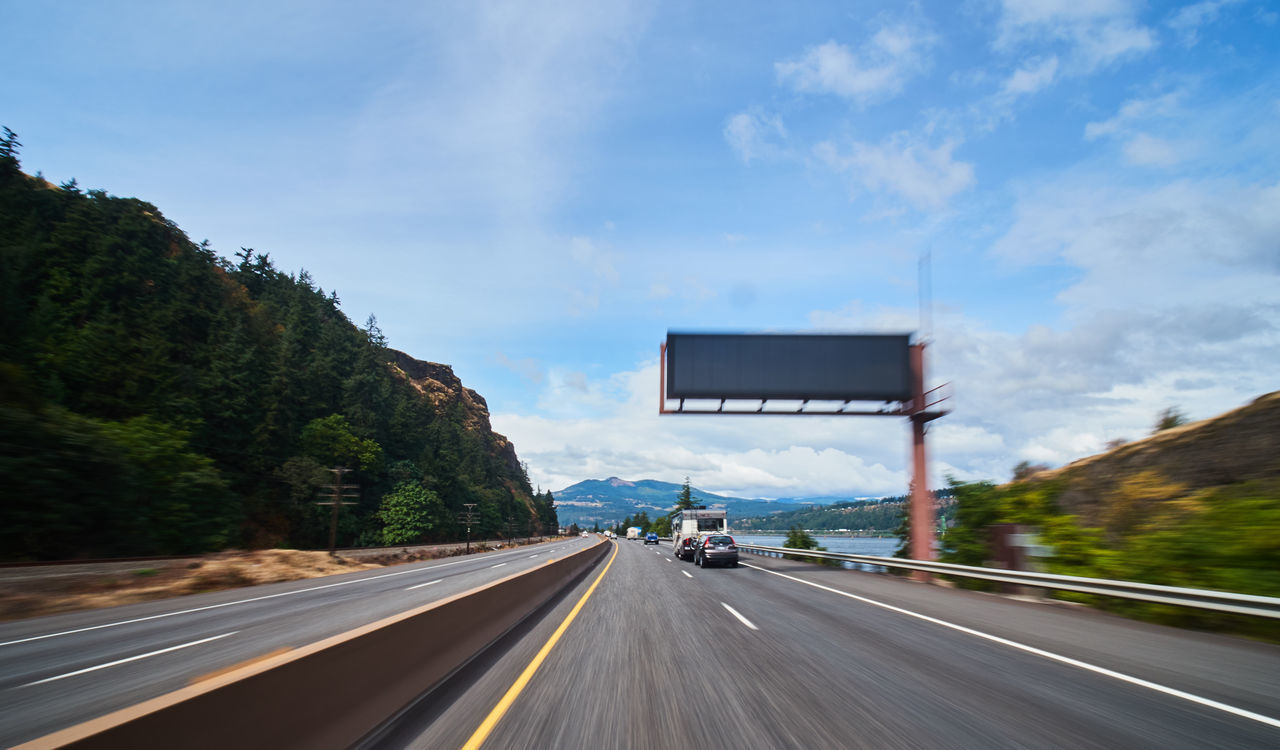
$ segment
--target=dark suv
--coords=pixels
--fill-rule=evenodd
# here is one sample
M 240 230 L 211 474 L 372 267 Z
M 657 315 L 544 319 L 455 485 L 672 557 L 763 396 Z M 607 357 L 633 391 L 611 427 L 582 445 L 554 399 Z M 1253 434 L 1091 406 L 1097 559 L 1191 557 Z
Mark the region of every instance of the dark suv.
M 708 534 L 699 539 L 694 550 L 694 564 L 704 568 L 711 564 L 734 567 L 738 567 L 738 549 L 732 537 L 725 534 Z

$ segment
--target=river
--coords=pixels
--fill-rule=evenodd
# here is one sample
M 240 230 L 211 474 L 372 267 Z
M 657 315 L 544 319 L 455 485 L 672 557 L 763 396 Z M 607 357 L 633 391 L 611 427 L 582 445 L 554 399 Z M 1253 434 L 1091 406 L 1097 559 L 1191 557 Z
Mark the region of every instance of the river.
M 828 551 L 842 553 L 888 557 L 892 556 L 899 546 L 899 540 L 895 537 L 864 537 L 824 536 L 813 534 L 818 546 L 825 547 Z M 780 547 L 784 546 L 785 535 L 758 535 L 736 534 L 731 533 L 736 541 L 743 544 Z M 851 568 L 883 569 L 878 566 L 864 566 L 854 563 L 845 562 L 844 567 Z

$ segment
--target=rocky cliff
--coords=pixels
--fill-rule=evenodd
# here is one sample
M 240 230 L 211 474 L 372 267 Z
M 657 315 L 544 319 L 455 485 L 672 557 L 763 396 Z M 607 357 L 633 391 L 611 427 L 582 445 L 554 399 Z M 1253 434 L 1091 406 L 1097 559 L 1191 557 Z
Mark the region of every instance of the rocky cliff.
M 437 413 L 443 413 L 459 405 L 463 416 L 463 424 L 465 428 L 482 436 L 490 452 L 498 457 L 511 470 L 511 476 L 521 476 L 523 470 L 512 443 L 505 436 L 492 431 L 486 400 L 474 390 L 465 387 L 450 366 L 416 359 L 401 351 L 389 349 L 389 353 L 393 356 L 391 367 L 435 406 Z M 527 493 L 522 490 L 516 493 L 524 497 Z

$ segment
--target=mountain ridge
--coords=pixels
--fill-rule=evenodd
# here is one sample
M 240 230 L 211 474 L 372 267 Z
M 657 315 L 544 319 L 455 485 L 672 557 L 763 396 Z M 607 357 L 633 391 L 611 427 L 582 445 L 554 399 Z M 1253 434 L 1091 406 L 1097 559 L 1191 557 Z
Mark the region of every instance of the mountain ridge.
M 669 512 L 675 505 L 683 485 L 654 479 L 625 480 L 614 475 L 604 479 L 587 479 L 554 492 L 558 517 L 562 525 L 576 523 L 580 525 L 613 524 L 642 511 L 652 516 Z M 779 512 L 795 510 L 808 506 L 867 498 L 851 496 L 833 496 L 769 499 L 728 496 L 691 487 L 691 493 L 696 503 L 712 508 L 726 508 L 735 517 L 764 516 Z

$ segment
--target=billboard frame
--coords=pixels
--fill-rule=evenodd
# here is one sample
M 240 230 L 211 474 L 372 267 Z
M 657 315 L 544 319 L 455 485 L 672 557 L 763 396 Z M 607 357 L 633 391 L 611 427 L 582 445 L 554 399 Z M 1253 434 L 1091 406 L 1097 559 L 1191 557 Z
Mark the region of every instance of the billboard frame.
M 810 416 L 886 416 L 909 417 L 931 421 L 949 413 L 949 409 L 941 408 L 942 404 L 950 399 L 950 383 L 945 383 L 904 401 L 893 402 L 896 406 L 869 410 L 848 408 L 855 400 L 844 400 L 842 406 L 836 410 L 807 409 L 810 402 L 816 400 L 832 403 L 833 399 L 728 399 L 678 399 L 678 405 L 674 410 L 668 406 L 667 388 L 667 345 L 664 341 L 660 346 L 659 415 L 677 415 Z M 766 408 L 770 401 L 802 401 L 801 406 L 794 410 L 770 410 Z M 684 403 L 689 400 L 704 401 L 720 401 L 719 406 L 713 409 L 686 408 Z M 756 404 L 754 411 L 737 408 L 724 409 L 731 404 Z M 909 345 L 913 358 L 915 349 L 925 345 L 919 343 Z
M 659 415 L 815 416 L 888 416 L 907 417 L 911 425 L 911 459 L 913 472 L 909 492 L 910 549 L 912 559 L 928 561 L 934 558 L 934 520 L 933 503 L 928 490 L 926 439 L 926 424 L 950 412 L 943 404 L 950 399 L 949 383 L 925 391 L 925 341 L 919 341 L 909 344 L 910 377 L 911 381 L 910 398 L 896 403 L 898 405 L 874 410 L 848 410 L 852 400 L 846 401 L 837 411 L 807 410 L 809 401 L 826 399 L 773 399 L 790 401 L 802 400 L 799 409 L 788 411 L 766 410 L 769 399 L 731 399 L 736 402 L 759 403 L 754 411 L 725 408 L 728 398 L 722 398 L 717 409 L 685 409 L 685 399 L 679 399 L 678 409 L 669 409 L 667 405 L 667 344 L 664 340 L 660 347 Z M 931 580 L 930 573 L 917 571 L 911 575 L 915 580 L 926 582 Z

